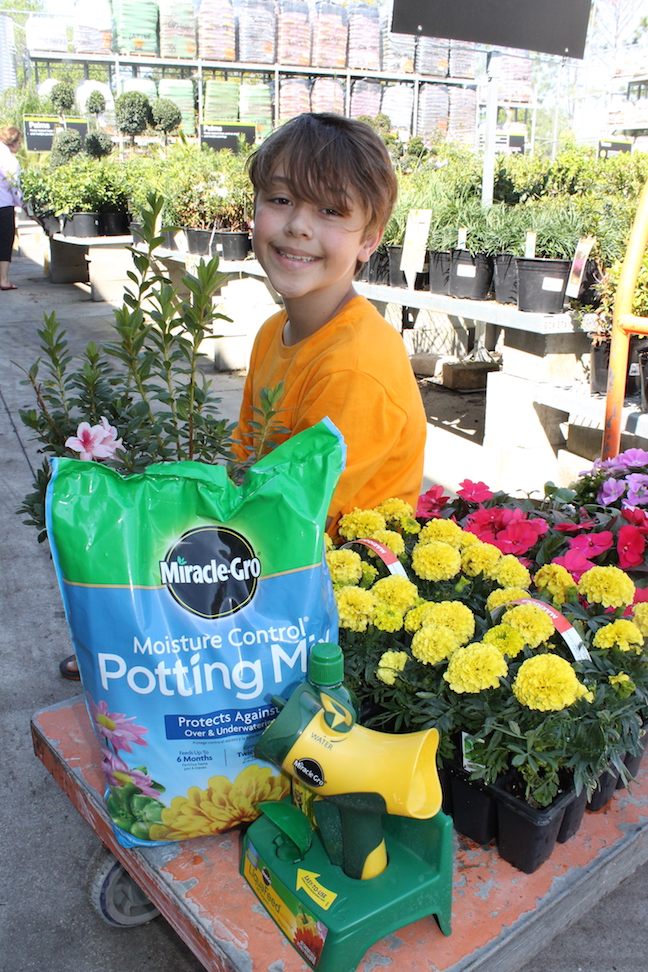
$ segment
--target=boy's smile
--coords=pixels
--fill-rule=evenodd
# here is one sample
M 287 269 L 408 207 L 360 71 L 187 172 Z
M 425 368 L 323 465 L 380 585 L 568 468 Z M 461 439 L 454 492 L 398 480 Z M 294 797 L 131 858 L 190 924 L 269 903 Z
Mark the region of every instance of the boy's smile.
M 366 212 L 351 195 L 346 213 L 338 212 L 326 199 L 316 203 L 300 198 L 292 189 L 279 166 L 268 189 L 259 191 L 256 200 L 253 239 L 254 252 L 275 290 L 284 298 L 291 322 L 297 325 L 301 310 L 319 327 L 328 321 L 354 293 L 351 285 L 356 271 L 356 260 L 366 261 L 379 243 L 380 233 L 366 238 Z

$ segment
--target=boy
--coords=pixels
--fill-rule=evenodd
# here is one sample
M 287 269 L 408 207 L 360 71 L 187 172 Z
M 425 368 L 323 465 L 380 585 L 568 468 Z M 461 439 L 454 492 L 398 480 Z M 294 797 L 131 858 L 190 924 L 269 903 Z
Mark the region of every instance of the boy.
M 420 394 L 401 337 L 353 287 L 354 276 L 379 245 L 397 196 L 397 182 L 386 148 L 368 125 L 333 114 L 305 114 L 295 117 L 271 134 L 251 157 L 249 169 L 255 192 L 254 252 L 275 290 L 282 296 L 285 309 L 271 317 L 261 328 L 254 343 L 237 432 L 239 458 L 246 458 L 254 443 L 249 424 L 261 390 L 285 382 L 278 421 L 294 435 L 328 416 L 344 436 L 348 461 L 332 500 L 326 527 L 333 535 L 340 516 L 356 507 L 372 508 L 393 495 L 416 505 L 422 479 L 426 421 Z

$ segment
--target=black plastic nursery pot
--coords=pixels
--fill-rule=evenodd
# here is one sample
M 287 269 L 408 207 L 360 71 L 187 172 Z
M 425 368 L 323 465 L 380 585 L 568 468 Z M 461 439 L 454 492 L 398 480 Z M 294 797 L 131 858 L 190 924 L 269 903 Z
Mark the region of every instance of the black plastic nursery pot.
M 389 246 L 387 249 L 389 273 L 389 286 L 403 288 L 407 287 L 407 279 L 404 272 L 400 268 L 400 264 L 402 253 L 402 246 Z M 422 272 L 417 272 L 414 285 L 414 289 L 419 290 L 427 290 L 429 285 L 429 267 L 426 263 Z
M 476 780 L 470 780 L 469 773 L 456 764 L 449 764 L 448 769 L 448 779 L 450 786 L 453 824 L 457 832 L 463 836 L 480 844 L 487 844 L 497 837 L 497 804 L 492 788 Z
M 100 235 L 100 215 L 97 213 L 75 213 L 64 217 L 63 230 L 63 235 L 70 237 L 95 237 Z
M 47 235 L 50 239 L 54 234 L 59 233 L 61 229 L 60 224 L 60 220 L 52 211 L 41 214 L 35 217 Z
M 176 240 L 176 230 L 170 230 L 164 231 L 161 234 L 163 238 L 163 247 L 171 251 L 178 251 L 178 246 Z
M 529 874 L 538 869 L 551 855 L 555 847 L 567 807 L 573 800 L 576 792 L 572 789 L 565 792 L 554 800 L 552 804 L 545 808 L 535 808 L 506 790 L 509 783 L 506 777 L 492 785 L 497 795 L 497 843 L 499 856 L 518 869 Z
M 143 228 L 143 224 L 139 222 L 135 221 L 131 221 L 128 227 L 132 237 L 134 243 L 139 243 L 144 242 L 143 236 L 140 234 Z
M 109 236 L 118 236 L 127 235 L 128 231 L 128 215 L 124 212 L 115 212 L 111 213 L 100 213 L 100 235 Z
M 191 255 L 210 256 L 216 253 L 217 244 L 216 233 L 209 229 L 199 229 L 186 227 L 185 230 L 187 241 L 187 250 Z
M 560 313 L 563 308 L 565 293 L 571 267 L 571 261 L 562 259 L 526 258 L 517 258 L 518 290 L 518 307 L 519 311 L 542 313 Z
M 648 339 L 635 335 L 630 336 L 628 363 L 624 397 L 642 394 L 642 410 L 648 411 L 648 388 L 646 388 L 646 378 L 648 378 L 648 359 L 644 357 L 648 352 Z M 607 388 L 611 341 L 604 340 L 592 345 L 590 353 L 590 392 L 598 394 L 606 394 Z
M 588 800 L 586 809 L 591 812 L 597 812 L 601 810 L 609 803 L 613 796 L 620 776 L 619 770 L 610 767 L 610 769 L 601 774 L 598 780 L 597 785 L 592 795 Z
M 247 231 L 221 231 L 220 236 L 220 241 L 222 248 L 222 257 L 224 261 L 244 260 L 250 251 L 251 243 L 249 235 Z
M 379 247 L 371 256 L 368 262 L 367 278 L 369 283 L 380 285 L 389 285 L 389 256 L 386 247 Z
M 563 843 L 572 838 L 579 830 L 584 817 L 587 803 L 587 791 L 584 787 L 578 796 L 574 794 L 572 801 L 566 806 L 564 814 L 557 837 L 557 843 Z
M 492 285 L 493 267 L 492 257 L 483 253 L 473 254 L 463 249 L 452 249 L 451 256 L 448 291 L 452 297 L 482 300 L 486 298 Z
M 438 294 L 448 294 L 449 281 L 451 257 L 450 251 L 440 251 L 428 250 L 429 268 L 429 288 L 430 292 Z
M 495 255 L 493 259 L 493 287 L 496 301 L 500 303 L 517 304 L 518 291 L 517 274 L 517 258 L 511 254 L 504 253 Z

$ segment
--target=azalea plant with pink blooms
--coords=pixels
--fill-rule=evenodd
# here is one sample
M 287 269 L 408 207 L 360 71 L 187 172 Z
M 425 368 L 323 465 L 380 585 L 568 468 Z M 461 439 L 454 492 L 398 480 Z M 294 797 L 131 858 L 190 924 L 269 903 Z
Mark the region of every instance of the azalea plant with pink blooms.
M 45 539 L 44 498 L 49 476 L 49 456 L 62 456 L 109 464 L 126 474 L 141 471 L 154 462 L 188 460 L 215 463 L 234 459 L 230 450 L 233 425 L 218 416 L 219 399 L 203 367 L 205 342 L 215 337 L 215 322 L 224 316 L 214 310 L 214 298 L 224 278 L 218 271 L 218 258 L 198 264 L 195 274 L 186 274 L 182 283 L 192 298 L 186 301 L 154 262 L 154 252 L 164 238 L 156 230 L 163 202 L 162 197 L 149 196 L 149 208 L 142 213 L 142 248 L 132 248 L 133 266 L 131 287 L 125 290 L 123 306 L 115 310 L 113 339 L 100 346 L 91 341 L 79 357 L 72 356 L 65 332 L 53 313 L 44 315 L 44 325 L 39 331 L 42 355 L 26 373 L 24 383 L 32 389 L 36 406 L 20 410 L 21 421 L 32 431 L 45 458 L 34 483 L 34 491 L 27 495 L 17 513 L 27 515 L 26 524 L 38 527 L 40 541 Z

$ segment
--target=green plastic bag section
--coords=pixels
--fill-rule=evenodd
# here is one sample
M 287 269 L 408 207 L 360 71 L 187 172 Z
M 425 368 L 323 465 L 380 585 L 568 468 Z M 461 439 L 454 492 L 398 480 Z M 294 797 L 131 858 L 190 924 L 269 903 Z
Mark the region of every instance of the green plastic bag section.
M 224 467 L 191 461 L 153 464 L 143 473 L 125 477 L 113 469 L 97 463 L 65 458 L 52 459 L 53 475 L 47 491 L 46 519 L 49 538 L 62 578 L 75 584 L 160 587 L 159 562 L 184 532 L 201 525 L 224 525 L 243 534 L 251 543 L 262 564 L 262 576 L 311 566 L 321 561 L 321 545 L 314 545 L 314 535 L 323 535 L 328 508 L 345 461 L 346 450 L 342 436 L 328 418 L 290 438 L 249 469 L 241 487 L 231 482 Z

